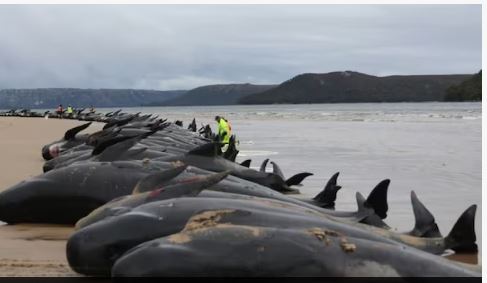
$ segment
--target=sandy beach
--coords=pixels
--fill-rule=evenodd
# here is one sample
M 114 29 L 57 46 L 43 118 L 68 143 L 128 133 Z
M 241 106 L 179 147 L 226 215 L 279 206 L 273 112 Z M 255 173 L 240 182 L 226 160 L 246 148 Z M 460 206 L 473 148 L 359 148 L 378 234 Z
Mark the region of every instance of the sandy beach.
M 20 224 L 21 225 L 0 225 L 0 276 L 80 276 L 71 270 L 66 260 L 65 251 L 66 241 L 74 229 L 68 226 Z M 42 146 L 57 139 L 61 138 L 66 130 L 83 123 L 82 121 L 34 118 L 15 118 L 1 117 L 0 122 L 0 155 L 3 159 L 0 163 L 0 190 L 3 190 L 25 179 L 38 175 L 42 173 L 42 165 L 44 161 L 41 155 Z M 85 131 L 93 132 L 102 128 L 103 124 L 94 123 Z

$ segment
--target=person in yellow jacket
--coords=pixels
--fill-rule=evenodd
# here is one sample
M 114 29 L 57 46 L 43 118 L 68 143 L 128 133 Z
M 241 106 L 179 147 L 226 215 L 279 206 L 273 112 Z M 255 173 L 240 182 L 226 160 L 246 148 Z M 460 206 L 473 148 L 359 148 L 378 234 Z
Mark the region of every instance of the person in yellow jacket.
M 220 138 L 220 142 L 224 144 L 224 145 L 228 145 L 231 134 L 231 130 L 229 126 L 229 124 L 223 117 L 217 116 L 216 115 L 215 120 L 218 124 L 218 134 Z
M 72 106 L 69 105 L 67 108 L 66 113 L 69 114 L 73 114 L 73 110 Z

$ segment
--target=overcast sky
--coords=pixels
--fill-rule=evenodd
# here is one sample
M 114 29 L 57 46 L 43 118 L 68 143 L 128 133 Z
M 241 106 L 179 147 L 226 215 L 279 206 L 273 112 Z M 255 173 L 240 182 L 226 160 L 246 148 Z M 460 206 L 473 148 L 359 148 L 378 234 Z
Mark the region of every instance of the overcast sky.
M 174 89 L 190 89 L 197 86 L 219 83 L 251 83 L 260 84 L 279 83 L 304 72 L 323 73 L 334 71 L 351 70 L 380 76 L 395 74 L 444 74 L 473 73 L 481 70 L 481 5 L 229 5 L 153 5 L 149 6 L 137 5 L 112 6 L 108 5 L 56 5 L 0 5 L 0 88 L 74 87 L 85 88 L 136 88 L 165 90 Z

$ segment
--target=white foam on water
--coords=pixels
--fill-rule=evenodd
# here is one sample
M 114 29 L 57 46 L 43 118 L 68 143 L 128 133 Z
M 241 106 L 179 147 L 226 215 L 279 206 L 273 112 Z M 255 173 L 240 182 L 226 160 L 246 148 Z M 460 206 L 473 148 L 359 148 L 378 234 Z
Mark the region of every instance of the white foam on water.
M 242 157 L 261 156 L 277 155 L 279 153 L 277 152 L 272 151 L 256 150 L 241 150 L 238 155 Z

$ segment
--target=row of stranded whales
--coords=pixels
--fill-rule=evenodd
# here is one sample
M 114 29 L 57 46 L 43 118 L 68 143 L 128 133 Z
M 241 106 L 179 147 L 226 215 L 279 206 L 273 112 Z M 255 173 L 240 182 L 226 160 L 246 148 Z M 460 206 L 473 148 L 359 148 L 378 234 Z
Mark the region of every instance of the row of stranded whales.
M 251 159 L 235 163 L 238 152 L 235 135 L 231 138 L 227 151 L 222 153 L 218 138 L 207 124 L 198 129 L 195 118 L 185 130 L 182 122 L 172 123 L 157 116 L 125 113 L 120 110 L 107 114 L 79 112 L 68 117 L 88 122 L 67 131 L 62 138 L 43 147 L 42 155 L 46 161 L 43 167 L 44 173 L 14 185 L 0 193 L 0 220 L 9 224 L 22 223 L 50 223 L 75 225 L 75 231 L 67 242 L 66 253 L 69 264 L 74 271 L 85 275 L 118 276 L 288 276 L 461 276 L 480 277 L 480 267 L 450 261 L 441 256 L 446 251 L 477 252 L 474 224 L 476 205 L 468 207 L 445 237 L 441 234 L 433 215 L 412 190 L 411 202 L 415 220 L 409 231 L 397 232 L 386 223 L 388 209 L 387 198 L 390 180 L 382 180 L 364 197 L 361 192 L 356 193 L 357 210 L 343 211 L 335 209 L 338 192 L 343 188 L 338 183 L 339 172 L 332 175 L 320 192 L 312 198 L 296 198 L 304 179 L 313 174 L 306 171 L 286 178 L 278 163 L 265 159 L 258 170 L 250 169 Z M 103 130 L 88 134 L 81 133 L 90 127 L 91 121 L 104 122 Z M 266 172 L 269 162 L 273 172 Z

